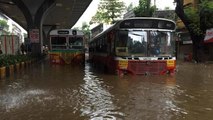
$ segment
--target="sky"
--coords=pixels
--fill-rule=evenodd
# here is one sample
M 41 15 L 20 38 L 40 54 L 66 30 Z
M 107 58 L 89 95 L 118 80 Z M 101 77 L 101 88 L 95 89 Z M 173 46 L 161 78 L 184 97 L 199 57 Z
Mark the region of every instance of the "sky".
M 85 22 L 89 23 L 90 19 L 91 21 L 92 16 L 94 16 L 97 10 L 98 6 L 100 0 L 93 0 L 89 6 L 83 14 L 78 21 L 74 26 L 73 28 L 77 27 L 81 27 L 83 22 Z M 173 1 L 175 0 L 156 0 L 156 4 L 157 8 L 162 9 L 166 8 L 164 7 L 170 7 L 168 8 L 174 9 L 175 5 L 174 7 Z M 127 7 L 130 3 L 133 3 L 133 7 L 138 6 L 139 0 L 123 0 L 123 1 Z M 152 4 L 154 4 L 154 0 L 152 0 Z

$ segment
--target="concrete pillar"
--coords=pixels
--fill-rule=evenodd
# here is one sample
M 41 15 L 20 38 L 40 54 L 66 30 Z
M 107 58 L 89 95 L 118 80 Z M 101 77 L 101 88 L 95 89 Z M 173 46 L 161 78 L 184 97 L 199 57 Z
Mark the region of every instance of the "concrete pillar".
M 21 10 L 25 17 L 27 22 L 27 26 L 28 36 L 29 39 L 31 44 L 31 51 L 33 55 L 38 55 L 42 53 L 42 46 L 43 41 L 42 37 L 43 37 L 41 33 L 42 33 L 42 19 L 45 13 L 48 9 L 50 7 L 54 4 L 56 0 L 44 0 L 42 4 L 40 6 L 36 6 L 37 8 L 36 12 L 29 11 L 32 9 L 28 8 L 31 6 L 26 6 L 26 3 L 25 5 L 24 0 L 12 0 L 19 8 Z

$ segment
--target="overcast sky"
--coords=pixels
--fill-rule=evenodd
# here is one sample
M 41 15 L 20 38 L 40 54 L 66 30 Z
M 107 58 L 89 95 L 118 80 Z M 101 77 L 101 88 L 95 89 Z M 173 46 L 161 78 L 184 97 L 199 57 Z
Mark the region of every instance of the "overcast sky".
M 85 22 L 89 23 L 89 20 L 90 22 L 92 16 L 94 16 L 97 10 L 98 6 L 100 0 L 93 0 L 87 9 L 84 13 L 80 18 L 77 23 L 76 23 L 74 27 L 81 27 L 83 22 Z M 164 9 L 166 7 L 171 7 L 169 8 L 174 9 L 175 5 L 174 7 L 173 1 L 175 0 L 156 0 L 156 4 L 157 8 L 162 9 Z M 138 1 L 140 0 L 123 0 L 127 7 L 130 3 L 133 3 L 134 8 L 136 6 L 138 6 Z M 152 4 L 154 4 L 154 0 L 152 0 Z

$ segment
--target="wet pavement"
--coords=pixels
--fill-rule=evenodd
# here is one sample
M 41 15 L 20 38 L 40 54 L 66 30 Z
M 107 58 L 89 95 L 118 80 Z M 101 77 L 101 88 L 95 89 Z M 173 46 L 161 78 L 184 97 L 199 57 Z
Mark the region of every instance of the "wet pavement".
M 66 65 L 68 66 L 50 65 L 47 61 L 32 65 L 32 66 L 12 76 L 2 80 L 0 80 L 0 120 L 209 120 L 213 119 L 213 64 L 178 63 L 177 72 L 174 76 L 167 75 L 159 76 L 128 76 L 120 77 L 113 75 L 102 73 L 95 70 L 87 63 L 83 66 L 76 66 Z

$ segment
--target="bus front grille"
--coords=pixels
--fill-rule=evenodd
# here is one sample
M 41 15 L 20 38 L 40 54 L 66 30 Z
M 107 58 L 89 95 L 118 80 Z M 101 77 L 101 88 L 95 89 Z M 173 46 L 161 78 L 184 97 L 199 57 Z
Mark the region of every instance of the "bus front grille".
M 145 74 L 143 75 L 150 74 L 161 74 L 161 72 L 166 71 L 167 68 L 166 61 L 129 61 L 128 64 L 128 70 L 132 72 L 134 74 Z

